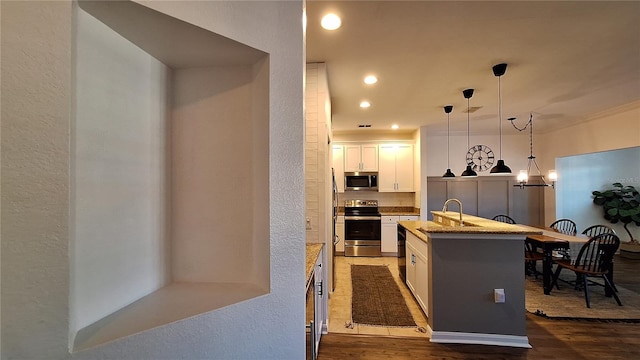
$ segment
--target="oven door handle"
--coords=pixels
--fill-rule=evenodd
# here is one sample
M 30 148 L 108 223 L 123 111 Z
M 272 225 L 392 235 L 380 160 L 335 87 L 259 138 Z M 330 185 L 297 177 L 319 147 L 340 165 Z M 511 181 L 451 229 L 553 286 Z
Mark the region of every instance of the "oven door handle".
M 345 216 L 344 219 L 345 221 L 350 220 L 381 220 L 381 216 Z

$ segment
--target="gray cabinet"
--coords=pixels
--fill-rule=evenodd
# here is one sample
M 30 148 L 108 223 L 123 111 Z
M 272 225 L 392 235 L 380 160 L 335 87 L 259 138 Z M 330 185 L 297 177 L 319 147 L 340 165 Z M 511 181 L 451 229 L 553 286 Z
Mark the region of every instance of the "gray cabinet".
M 462 201 L 464 213 L 491 219 L 494 216 L 500 214 L 508 215 L 521 224 L 544 226 L 544 192 L 547 187 L 527 187 L 523 189 L 514 186 L 517 182 L 515 176 L 481 176 L 474 178 L 458 178 L 427 177 L 427 208 L 430 220 L 430 210 L 440 211 L 446 199 L 456 198 Z M 456 206 L 452 204 L 452 210 L 456 210 Z

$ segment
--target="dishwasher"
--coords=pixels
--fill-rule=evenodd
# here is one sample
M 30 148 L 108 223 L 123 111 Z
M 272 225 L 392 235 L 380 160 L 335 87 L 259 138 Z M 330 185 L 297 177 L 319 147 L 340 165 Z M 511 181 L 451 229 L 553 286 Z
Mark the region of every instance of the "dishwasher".
M 402 226 L 398 224 L 397 227 L 397 249 L 398 267 L 399 275 L 402 280 L 402 282 L 406 284 L 406 229 Z

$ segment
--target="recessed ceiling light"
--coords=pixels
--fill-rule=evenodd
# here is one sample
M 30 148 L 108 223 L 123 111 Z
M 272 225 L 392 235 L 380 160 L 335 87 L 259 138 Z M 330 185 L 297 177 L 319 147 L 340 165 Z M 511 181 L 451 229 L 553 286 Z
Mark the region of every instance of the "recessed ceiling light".
M 378 79 L 376 76 L 372 75 L 369 75 L 364 78 L 364 83 L 369 84 L 373 84 L 377 83 Z
M 363 108 L 368 108 L 372 105 L 367 101 L 363 101 L 360 103 L 360 107 Z
M 395 130 L 399 128 L 400 127 L 396 124 L 394 124 L 390 127 L 394 130 Z
M 324 29 L 329 30 L 334 30 L 338 29 L 341 25 L 341 19 L 335 14 L 331 13 L 324 16 L 321 21 L 321 25 Z

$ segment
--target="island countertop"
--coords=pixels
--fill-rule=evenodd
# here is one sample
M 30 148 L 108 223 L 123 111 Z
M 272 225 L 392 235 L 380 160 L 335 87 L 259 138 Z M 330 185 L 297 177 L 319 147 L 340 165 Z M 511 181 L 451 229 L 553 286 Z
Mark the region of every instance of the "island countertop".
M 453 234 L 457 233 L 462 234 L 520 234 L 525 235 L 538 234 L 542 234 L 542 230 L 538 231 L 528 227 L 521 227 L 517 225 L 508 224 L 488 219 L 470 215 L 463 214 L 462 219 L 465 226 L 451 225 L 446 225 L 433 221 L 400 221 L 399 224 L 412 233 L 421 239 L 426 241 L 427 233 L 440 234 Z M 436 211 L 432 211 L 432 215 L 455 221 L 459 219 L 459 213 L 450 211 L 446 212 Z

